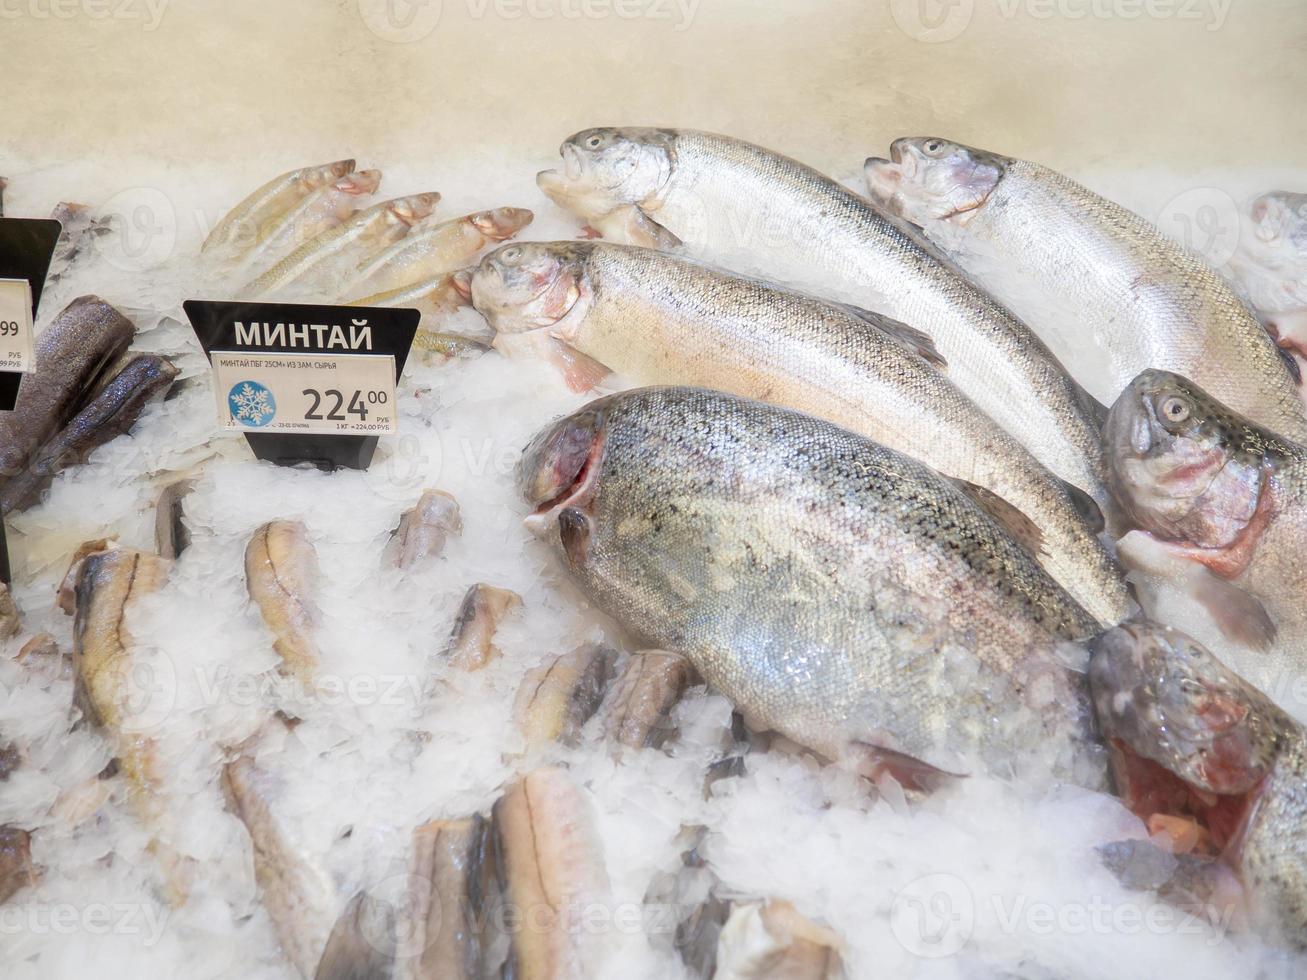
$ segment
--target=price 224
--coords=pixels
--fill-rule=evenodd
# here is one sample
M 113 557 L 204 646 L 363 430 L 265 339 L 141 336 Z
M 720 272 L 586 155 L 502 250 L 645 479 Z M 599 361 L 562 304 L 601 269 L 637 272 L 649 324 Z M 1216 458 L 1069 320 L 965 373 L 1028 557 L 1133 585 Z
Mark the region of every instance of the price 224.
M 372 390 L 365 392 L 355 389 L 348 397 L 338 389 L 329 389 L 322 391 L 312 388 L 307 388 L 302 391 L 303 395 L 311 399 L 311 405 L 303 416 L 307 420 L 348 421 L 348 416 L 353 415 L 362 420 L 367 420 L 369 413 L 368 405 L 384 405 L 389 400 L 386 391 Z

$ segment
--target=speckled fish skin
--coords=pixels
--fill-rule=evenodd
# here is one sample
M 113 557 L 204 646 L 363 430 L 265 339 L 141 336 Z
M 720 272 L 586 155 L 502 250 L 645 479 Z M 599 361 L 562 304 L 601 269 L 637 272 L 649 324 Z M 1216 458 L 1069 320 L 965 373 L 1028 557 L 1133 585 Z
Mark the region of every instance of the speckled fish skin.
M 896 139 L 892 151 L 895 163 L 878 162 L 882 169 L 897 167 L 898 178 L 889 180 L 893 205 L 903 216 L 923 226 L 946 224 L 955 237 L 954 254 L 963 254 L 969 242 L 983 242 L 987 255 L 1001 256 L 1001 270 L 986 266 L 986 285 L 1003 302 L 1034 288 L 1075 310 L 1083 326 L 1111 356 L 1114 385 L 1120 390 L 1145 368 L 1159 368 L 1183 374 L 1238 411 L 1296 440 L 1307 440 L 1307 417 L 1291 368 L 1251 312 L 1210 265 L 1161 233 L 1152 223 L 1057 172 L 1039 165 L 931 137 Z
M 1168 544 L 1169 551 L 1200 564 L 1261 601 L 1278 631 L 1277 655 L 1301 673 L 1307 669 L 1307 611 L 1301 597 L 1307 593 L 1307 449 L 1237 414 L 1189 380 L 1169 372 L 1145 371 L 1124 391 L 1111 411 L 1105 431 L 1115 492 L 1139 529 Z
M 202 247 L 202 251 L 218 250 L 238 244 L 243 240 L 254 241 L 259 229 L 290 209 L 315 190 L 353 171 L 355 160 L 349 159 L 301 168 L 279 175 L 250 194 L 227 213 L 208 235 Z
M 708 387 L 817 415 L 920 460 L 943 473 L 985 487 L 1030 518 L 1042 534 L 1042 564 L 1105 626 L 1122 621 L 1131 611 L 1123 574 L 1071 496 L 1071 492 L 934 366 L 931 341 L 892 320 L 749 279 L 655 250 L 607 244 L 530 242 L 502 247 L 484 257 L 472 281 L 473 302 L 507 341 L 522 331 L 560 341 L 638 384 L 676 384 Z
M 524 497 L 537 510 L 528 522 L 557 549 L 573 577 L 600 608 L 651 645 L 686 655 L 710 684 L 736 703 L 756 729 L 773 729 L 832 759 L 903 756 L 945 772 L 1028 770 L 1036 780 L 1054 775 L 1097 787 L 1105 779 L 1082 684 L 1060 658 L 1084 654 L 1075 642 L 1097 633 L 1098 625 L 1017 543 L 951 482 L 908 457 L 810 416 L 716 392 L 690 388 L 652 388 L 608 396 L 548 428 L 526 449 L 518 479 Z M 1040 749 L 1053 761 L 1033 760 Z
M 847 299 L 927 332 L 950 365 L 951 380 L 1056 475 L 1091 494 L 1105 507 L 1097 407 L 1029 327 L 959 273 L 918 234 L 835 181 L 789 157 L 728 137 L 688 130 L 611 128 L 584 130 L 563 143 L 564 167 L 538 176 L 538 183 L 551 198 L 595 224 L 603 214 L 631 210 L 671 232 L 705 257 L 729 265 L 740 256 L 746 267 L 771 279 L 822 294 L 838 282 Z M 637 245 L 653 242 L 624 232 L 617 240 Z
M 1104 732 L 1203 793 L 1234 797 L 1250 796 L 1250 802 L 1222 857 L 1232 865 L 1243 886 L 1251 924 L 1272 939 L 1299 948 L 1307 948 L 1307 741 L 1303 728 L 1252 685 L 1240 678 L 1199 644 L 1178 631 L 1150 623 L 1132 623 L 1109 631 L 1096 640 L 1088 674 Z
M 61 429 L 108 366 L 116 361 L 130 344 L 135 330 L 133 324 L 111 305 L 90 294 L 74 300 L 52 322 L 37 334 L 35 349 L 36 371 L 23 377 L 14 411 L 0 414 L 0 481 L 23 472 L 33 452 Z

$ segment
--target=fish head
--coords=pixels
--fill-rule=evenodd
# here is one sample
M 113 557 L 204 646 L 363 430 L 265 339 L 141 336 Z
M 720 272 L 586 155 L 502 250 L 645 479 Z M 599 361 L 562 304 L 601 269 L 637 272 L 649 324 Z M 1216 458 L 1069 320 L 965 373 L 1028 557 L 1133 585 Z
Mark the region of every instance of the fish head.
M 543 537 L 557 533 L 564 552 L 573 563 L 578 565 L 584 561 L 591 532 L 591 509 L 598 483 L 605 447 L 608 397 L 589 404 L 579 411 L 557 421 L 535 436 L 525 449 L 518 465 L 516 477 L 520 493 L 533 512 L 524 521 L 532 532 Z
M 1011 160 L 993 153 L 935 137 L 903 137 L 891 144 L 891 159 L 869 158 L 864 165 L 864 173 L 871 198 L 892 213 L 919 225 L 945 221 L 963 225 L 982 208 L 1005 173 Z
M 474 213 L 470 218 L 471 224 L 485 237 L 494 241 L 503 241 L 511 238 L 531 223 L 534 217 L 533 212 L 528 209 L 511 207 L 503 207 Z
M 398 198 L 388 203 L 388 209 L 395 219 L 411 227 L 419 221 L 431 215 L 441 198 L 441 194 L 434 192 L 427 192 Z
M 1108 458 L 1108 480 L 1117 499 L 1139 527 L 1163 539 L 1207 549 L 1223 549 L 1237 543 L 1258 513 L 1273 458 L 1282 448 L 1275 436 L 1224 407 L 1191 381 L 1170 372 L 1151 369 L 1140 373 L 1117 399 L 1108 416 L 1103 436 Z
M 378 190 L 382 177 L 381 170 L 369 169 L 368 170 L 354 171 L 337 179 L 334 186 L 343 193 L 355 196 L 367 196 L 373 194 Z
M 623 207 L 634 205 L 646 210 L 656 209 L 675 168 L 674 131 L 660 129 L 605 127 L 584 130 L 568 138 L 560 147 L 562 165 L 558 169 L 541 171 L 537 176 L 537 185 L 556 204 L 588 220 L 594 220 Z
M 554 328 L 577 309 L 585 292 L 585 272 L 589 246 L 583 243 L 563 242 L 517 242 L 497 248 L 484 257 L 471 276 L 469 295 L 473 305 L 500 334 L 524 333 L 544 328 Z
M 303 182 L 304 186 L 310 189 L 316 189 L 330 184 L 354 172 L 356 161 L 352 159 L 343 159 L 318 166 L 306 168 L 300 171 L 295 175 L 295 179 Z

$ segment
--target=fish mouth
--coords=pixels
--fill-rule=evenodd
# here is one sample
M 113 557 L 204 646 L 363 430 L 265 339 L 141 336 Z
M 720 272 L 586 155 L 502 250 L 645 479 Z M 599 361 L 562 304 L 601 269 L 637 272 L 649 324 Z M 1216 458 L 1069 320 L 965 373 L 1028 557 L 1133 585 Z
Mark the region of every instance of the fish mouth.
M 580 180 L 584 174 L 585 164 L 580 152 L 572 143 L 565 143 L 559 148 L 563 163 L 563 176 L 570 181 Z
M 595 495 L 606 440 L 600 415 L 596 412 L 594 417 L 583 422 L 573 419 L 567 419 L 545 435 L 543 444 L 530 446 L 523 457 L 523 463 L 536 471 L 536 476 L 529 481 L 538 484 L 542 475 L 551 485 L 554 492 L 539 502 L 524 520 L 524 526 L 535 535 L 543 536 L 549 533 L 565 512 L 576 517 L 583 517 Z

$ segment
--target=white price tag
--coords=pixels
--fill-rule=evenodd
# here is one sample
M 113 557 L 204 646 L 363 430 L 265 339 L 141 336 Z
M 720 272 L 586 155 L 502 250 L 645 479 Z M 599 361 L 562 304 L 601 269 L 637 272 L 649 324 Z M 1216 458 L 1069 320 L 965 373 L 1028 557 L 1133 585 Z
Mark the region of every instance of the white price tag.
M 14 279 L 0 278 L 0 371 L 15 372 L 31 372 L 34 368 L 34 352 L 31 285 L 27 279 Z
M 304 354 L 215 351 L 211 355 L 220 424 L 226 428 L 249 432 L 376 435 L 398 432 L 395 357 L 386 355 L 312 353 Z

